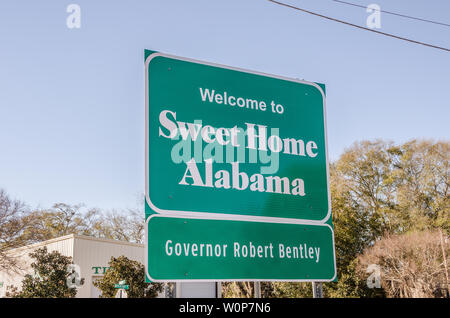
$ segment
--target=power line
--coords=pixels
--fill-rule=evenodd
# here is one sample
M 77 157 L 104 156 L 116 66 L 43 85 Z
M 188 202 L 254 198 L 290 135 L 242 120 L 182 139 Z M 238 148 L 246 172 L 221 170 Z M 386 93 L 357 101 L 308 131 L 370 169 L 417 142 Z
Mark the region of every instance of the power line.
M 276 4 L 287 7 L 307 13 L 313 15 L 333 21 L 337 22 L 358 28 L 364 30 L 376 33 L 394 38 L 413 43 L 418 44 L 425 46 L 450 52 L 450 49 L 414 40 L 387 33 L 364 27 L 351 23 L 341 20 L 330 17 L 313 12 L 297 7 L 291 5 L 276 1 L 272 0 L 267 0 L 269 1 Z
M 434 21 L 416 17 L 406 15 L 392 12 L 383 10 L 380 10 L 380 12 L 393 15 L 398 16 L 405 18 L 422 21 L 422 22 L 426 22 L 440 25 L 450 27 L 450 24 L 448 24 L 441 22 Z M 361 5 L 345 1 L 337 0 L 330 0 L 339 3 L 348 5 L 362 8 L 366 9 L 366 6 Z

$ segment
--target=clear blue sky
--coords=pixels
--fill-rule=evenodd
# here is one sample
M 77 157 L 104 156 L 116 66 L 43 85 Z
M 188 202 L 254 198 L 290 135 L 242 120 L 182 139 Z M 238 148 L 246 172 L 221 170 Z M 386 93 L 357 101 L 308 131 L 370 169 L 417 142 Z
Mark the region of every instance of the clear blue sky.
M 1 0 L 0 5 L 0 185 L 14 197 L 23 200 L 32 207 L 47 207 L 56 202 L 80 203 L 104 209 L 134 207 L 144 190 L 144 73 L 143 54 L 145 48 L 196 59 L 327 84 L 328 147 L 331 159 L 335 159 L 356 140 L 381 138 L 401 142 L 414 138 L 450 139 L 450 103 L 448 97 L 450 89 L 450 53 L 409 43 L 360 30 L 272 4 L 264 0 L 117 1 L 107 0 L 28 0 Z M 382 31 L 450 48 L 450 28 L 381 14 Z M 382 9 L 450 23 L 450 0 L 370 0 L 350 0 L 363 5 L 378 3 Z M 328 0 L 290 0 L 289 3 L 364 26 L 368 14 L 364 9 L 342 5 Z M 81 29 L 67 29 L 66 24 L 66 8 L 71 2 L 81 5 Z

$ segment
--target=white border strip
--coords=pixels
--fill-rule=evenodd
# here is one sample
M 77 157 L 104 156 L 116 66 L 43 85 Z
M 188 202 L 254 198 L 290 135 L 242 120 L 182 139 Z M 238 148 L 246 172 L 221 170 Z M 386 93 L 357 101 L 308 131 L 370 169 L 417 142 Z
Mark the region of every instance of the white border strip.
M 325 226 L 329 228 L 331 232 L 332 240 L 333 257 L 334 265 L 334 276 L 330 279 L 265 279 L 267 278 L 261 279 L 248 278 L 246 279 L 235 279 L 231 278 L 223 279 L 161 279 L 155 279 L 151 277 L 148 271 L 148 239 L 149 235 L 148 230 L 148 226 L 150 219 L 159 217 L 164 218 L 177 218 L 181 219 L 185 218 L 190 219 L 194 219 L 213 220 L 208 218 L 189 216 L 190 217 L 181 217 L 178 215 L 171 215 L 173 216 L 153 214 L 148 217 L 146 221 L 145 232 L 145 242 L 146 246 L 145 253 L 145 269 L 147 277 L 153 282 L 218 282 L 241 281 L 266 281 L 297 282 L 330 282 L 334 281 L 337 275 L 336 258 L 334 232 L 333 228 L 328 224 L 317 224 L 314 226 Z M 297 223 L 293 225 L 312 225 L 309 223 Z M 241 220 L 229 220 L 232 221 L 243 221 Z M 263 223 L 273 223 L 271 222 L 260 222 Z
M 260 222 L 282 223 L 295 224 L 315 224 L 319 225 L 327 222 L 331 215 L 331 200 L 330 187 L 327 132 L 325 96 L 320 86 L 315 83 L 274 75 L 227 66 L 185 58 L 157 52 L 149 55 L 145 62 L 145 152 L 145 195 L 147 203 L 151 208 L 155 212 L 169 216 L 194 217 L 213 219 L 249 221 Z M 195 212 L 187 211 L 167 210 L 161 209 L 152 203 L 149 194 L 149 149 L 148 145 L 149 139 L 149 124 L 148 120 L 149 112 L 149 65 L 152 59 L 158 56 L 205 65 L 252 74 L 293 82 L 310 85 L 318 89 L 322 95 L 323 101 L 324 130 L 325 144 L 326 169 L 327 181 L 328 203 L 328 209 L 326 217 L 320 221 L 315 220 L 275 217 L 268 217 L 248 215 L 232 214 L 208 212 Z

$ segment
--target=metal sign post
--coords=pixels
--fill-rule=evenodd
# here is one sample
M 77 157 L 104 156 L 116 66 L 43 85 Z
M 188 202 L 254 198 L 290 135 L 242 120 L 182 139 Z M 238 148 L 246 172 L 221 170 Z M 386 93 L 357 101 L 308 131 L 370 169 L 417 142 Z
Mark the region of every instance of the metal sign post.
M 254 298 L 261 298 L 261 282 L 257 281 L 255 282 L 254 283 Z
M 313 294 L 313 298 L 323 298 L 323 293 L 322 282 L 313 282 L 312 284 Z

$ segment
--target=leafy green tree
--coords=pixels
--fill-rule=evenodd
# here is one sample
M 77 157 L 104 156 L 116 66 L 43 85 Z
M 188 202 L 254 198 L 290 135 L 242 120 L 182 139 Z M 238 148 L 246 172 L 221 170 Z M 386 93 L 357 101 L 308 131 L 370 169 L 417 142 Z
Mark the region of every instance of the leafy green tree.
M 393 177 L 397 186 L 397 203 L 395 217 L 392 221 L 397 225 L 395 233 L 403 233 L 411 231 L 422 231 L 440 228 L 450 234 L 450 195 L 449 191 L 450 187 L 450 143 L 446 142 L 440 142 L 434 143 L 427 141 L 422 141 L 412 140 L 399 147 L 399 153 L 398 162 L 395 169 L 392 173 Z
M 372 289 L 367 286 L 367 277 L 362 275 L 358 271 L 360 264 L 358 259 L 353 259 L 346 267 L 338 268 L 338 277 L 337 282 L 327 283 L 323 284 L 325 297 L 334 298 L 358 298 L 362 297 L 366 298 L 381 297 L 385 297 L 385 293 L 383 289 Z
M 395 155 L 397 148 L 391 143 L 387 143 L 378 139 L 377 141 L 365 141 L 355 144 L 342 155 L 336 163 L 336 178 L 340 187 L 339 191 L 343 191 L 350 200 L 351 205 L 356 208 L 360 219 L 364 224 L 359 223 L 357 226 L 362 225 L 364 233 L 369 235 L 369 241 L 373 241 L 382 236 L 385 231 L 389 229 L 389 225 L 388 216 L 395 204 L 395 185 L 391 179 L 391 173 L 394 167 L 395 161 Z M 332 211 L 342 215 L 342 211 Z
M 31 265 L 31 267 L 34 271 L 34 275 L 26 274 L 22 282 L 22 286 L 20 292 L 17 288 L 9 287 L 11 291 L 7 293 L 7 297 L 20 298 L 72 298 L 76 296 L 77 292 L 76 287 L 69 287 L 68 281 L 70 282 L 73 273 L 68 270 L 69 265 L 72 264 L 72 258 L 67 256 L 61 255 L 59 252 L 55 251 L 48 253 L 47 248 L 43 247 L 29 254 L 31 258 L 35 260 Z M 82 279 L 81 284 L 85 281 Z
M 112 256 L 109 264 L 109 268 L 101 279 L 96 280 L 93 284 L 102 291 L 101 298 L 113 298 L 118 290 L 113 286 L 123 280 L 129 285 L 129 290 L 126 291 L 129 298 L 153 298 L 157 296 L 157 294 L 163 290 L 163 284 L 157 283 L 145 283 L 145 270 L 144 265 L 137 261 L 131 260 L 124 256 L 120 256 L 116 258 Z

